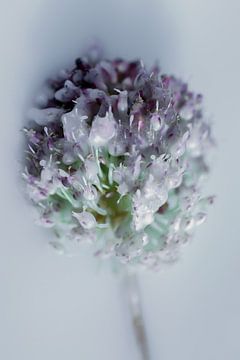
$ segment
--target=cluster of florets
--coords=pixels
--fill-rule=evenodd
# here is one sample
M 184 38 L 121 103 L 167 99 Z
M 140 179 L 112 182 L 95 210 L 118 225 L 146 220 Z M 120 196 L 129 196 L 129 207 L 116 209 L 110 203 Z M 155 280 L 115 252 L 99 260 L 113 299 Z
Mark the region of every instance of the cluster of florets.
M 57 236 L 56 241 L 52 241 L 55 247 L 67 248 L 70 243 L 88 241 L 94 243 L 96 256 L 115 257 L 124 263 L 139 264 L 149 267 L 157 267 L 164 262 L 173 261 L 177 258 L 179 250 L 191 237 L 194 228 L 205 220 L 205 208 L 213 201 L 212 197 L 202 197 L 200 192 L 202 180 L 208 171 L 205 156 L 212 143 L 209 124 L 203 119 L 202 106 L 202 96 L 189 91 L 187 85 L 174 77 L 161 74 L 157 66 L 148 71 L 141 61 L 128 61 L 121 59 L 109 60 L 94 58 L 90 55 L 77 59 L 73 69 L 63 71 L 53 80 L 49 81 L 42 95 L 37 98 L 37 106 L 29 112 L 29 126 L 24 129 L 27 137 L 28 154 L 23 175 L 27 184 L 27 192 L 40 214 L 38 222 L 42 225 L 53 229 Z

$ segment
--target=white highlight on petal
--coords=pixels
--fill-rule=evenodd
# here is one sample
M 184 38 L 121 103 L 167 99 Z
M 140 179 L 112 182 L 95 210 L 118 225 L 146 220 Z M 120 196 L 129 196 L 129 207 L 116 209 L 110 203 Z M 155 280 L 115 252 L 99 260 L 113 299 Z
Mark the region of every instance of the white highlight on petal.
M 97 224 L 95 217 L 89 212 L 85 211 L 79 213 L 74 212 L 72 213 L 74 217 L 78 220 L 81 226 L 85 229 L 89 230 L 95 228 Z
M 89 141 L 92 146 L 97 147 L 105 146 L 114 136 L 116 132 L 116 123 L 113 116 L 111 109 L 106 115 L 105 117 L 96 116 L 93 121 L 89 136 Z

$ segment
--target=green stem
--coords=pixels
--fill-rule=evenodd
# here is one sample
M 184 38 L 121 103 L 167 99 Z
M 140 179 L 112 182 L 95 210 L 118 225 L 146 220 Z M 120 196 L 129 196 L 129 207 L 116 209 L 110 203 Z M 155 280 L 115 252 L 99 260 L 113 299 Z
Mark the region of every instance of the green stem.
M 137 344 L 141 358 L 141 360 L 150 360 L 150 357 L 146 333 L 144 320 L 142 310 L 140 292 L 138 281 L 136 274 L 128 271 L 126 274 L 125 280 L 129 306 L 129 308 L 131 315 L 133 328 Z

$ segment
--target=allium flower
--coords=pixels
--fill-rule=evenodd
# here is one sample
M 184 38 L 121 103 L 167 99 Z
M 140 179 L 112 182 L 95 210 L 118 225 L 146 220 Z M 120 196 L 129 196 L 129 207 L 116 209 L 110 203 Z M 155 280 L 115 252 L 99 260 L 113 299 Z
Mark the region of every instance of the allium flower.
M 141 61 L 127 61 L 122 59 L 108 60 L 92 56 L 91 52 L 77 61 L 71 70 L 63 71 L 53 80 L 49 81 L 46 89 L 37 100 L 37 106 L 29 111 L 29 126 L 24 129 L 27 137 L 28 156 L 23 176 L 27 185 L 27 191 L 33 203 L 39 210 L 40 216 L 38 221 L 41 225 L 53 228 L 58 238 L 54 246 L 68 247 L 69 242 L 89 241 L 94 243 L 96 256 L 115 257 L 124 263 L 136 264 L 155 268 L 163 263 L 176 260 L 180 249 L 192 236 L 194 228 L 205 220 L 207 205 L 212 202 L 213 197 L 202 197 L 201 190 L 202 180 L 208 171 L 205 158 L 212 143 L 210 127 L 203 117 L 202 104 L 202 96 L 189 91 L 186 84 L 174 77 L 161 74 L 157 66 L 148 71 Z

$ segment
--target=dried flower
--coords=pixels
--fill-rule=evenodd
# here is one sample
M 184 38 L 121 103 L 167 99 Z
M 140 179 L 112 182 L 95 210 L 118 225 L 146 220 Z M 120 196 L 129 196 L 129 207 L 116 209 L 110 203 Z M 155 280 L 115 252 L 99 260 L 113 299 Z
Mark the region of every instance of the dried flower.
M 90 241 L 96 246 L 95 255 L 105 257 L 116 257 L 123 263 L 137 264 L 157 269 L 163 263 L 176 260 L 180 249 L 192 236 L 194 228 L 206 219 L 206 206 L 212 202 L 212 197 L 204 198 L 201 194 L 201 180 L 208 171 L 205 158 L 207 153 L 213 142 L 209 124 L 203 119 L 202 96 L 190 92 L 186 84 L 172 76 L 162 75 L 157 67 L 148 71 L 141 61 L 126 61 L 122 59 L 108 60 L 97 57 L 95 52 L 94 58 L 91 53 L 76 61 L 75 66 L 69 70 L 61 72 L 59 76 L 48 82 L 48 87 L 38 99 L 38 106 L 29 111 L 30 126 L 24 129 L 27 137 L 28 154 L 23 175 L 27 185 L 27 191 L 34 205 L 39 209 L 40 217 L 38 221 L 41 225 L 52 228 L 58 236 L 58 242 L 54 242 L 55 247 L 68 247 L 69 242 Z

